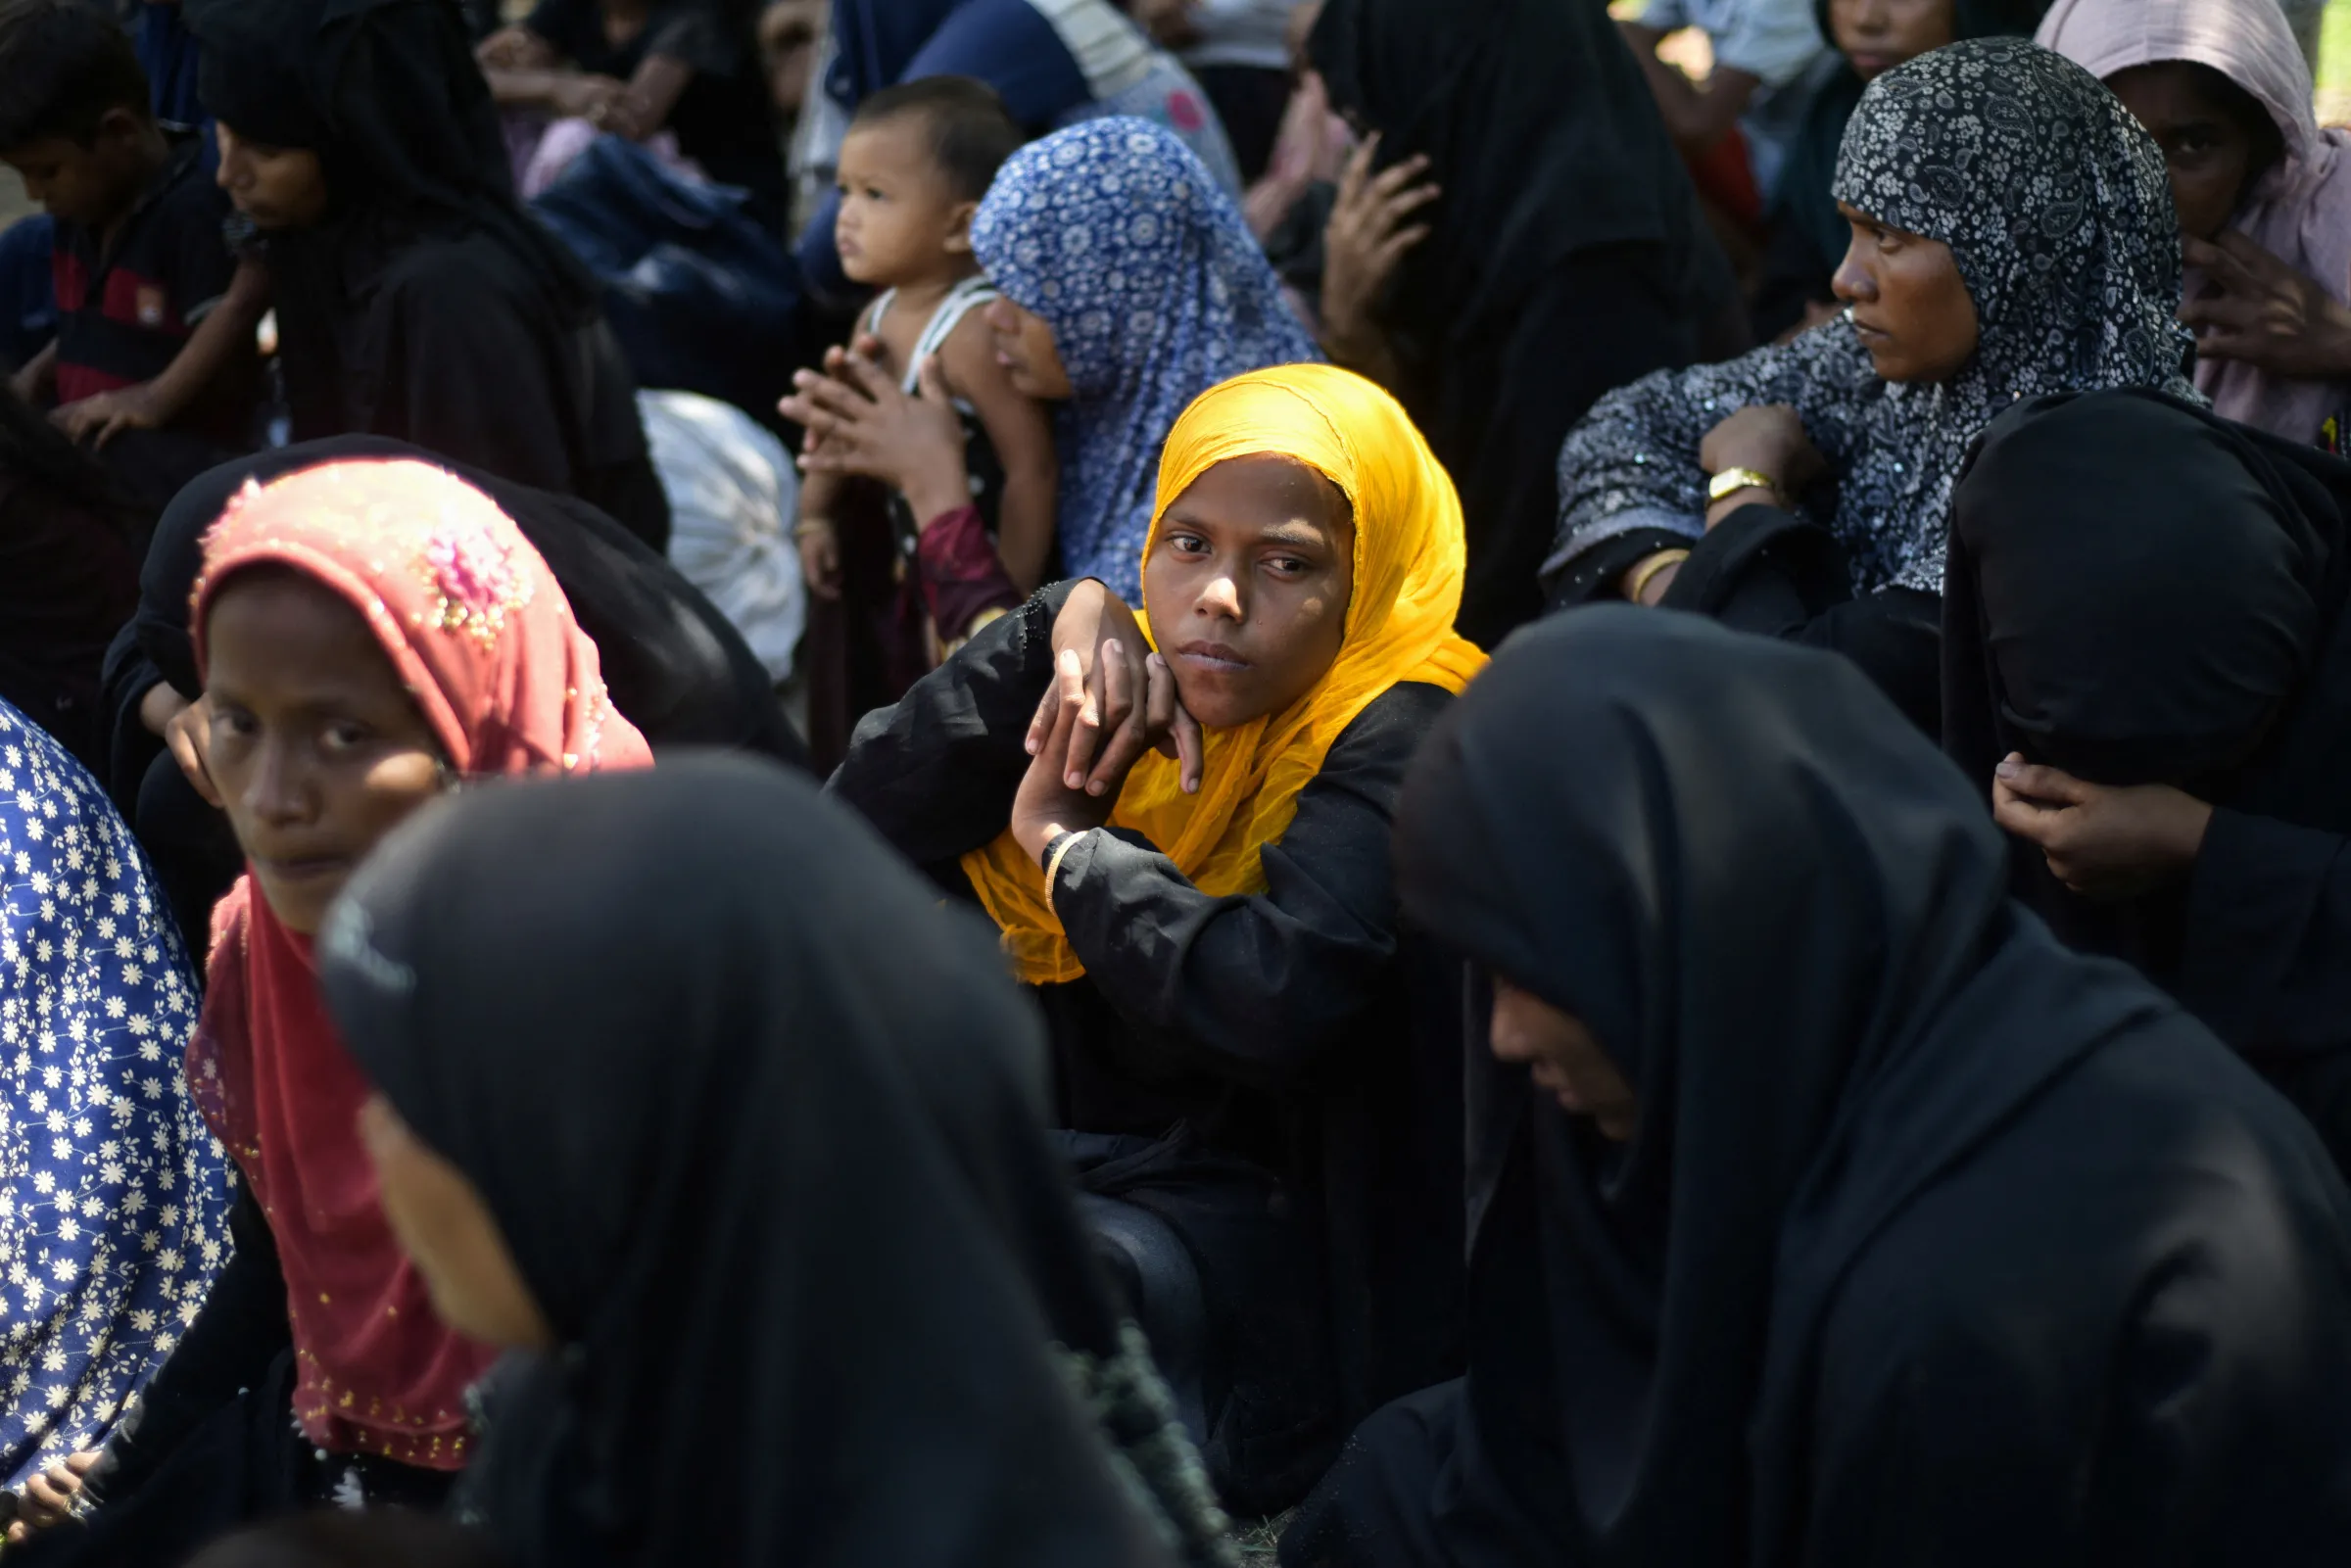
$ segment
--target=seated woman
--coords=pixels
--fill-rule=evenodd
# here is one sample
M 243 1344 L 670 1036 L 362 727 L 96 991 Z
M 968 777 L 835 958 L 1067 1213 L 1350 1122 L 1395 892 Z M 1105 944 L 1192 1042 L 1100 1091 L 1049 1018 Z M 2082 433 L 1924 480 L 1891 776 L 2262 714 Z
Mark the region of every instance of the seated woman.
M 473 1448 L 464 1396 L 490 1357 L 434 1320 L 422 1284 L 387 1231 L 354 1123 L 366 1091 L 315 986 L 312 944 L 334 895 L 382 835 L 421 805 L 465 780 L 522 773 L 571 774 L 650 763 L 643 736 L 609 704 L 597 655 L 544 561 L 485 495 L 416 461 L 360 461 L 312 468 L 241 494 L 208 535 L 190 615 L 209 726 L 196 760 L 232 826 L 249 867 L 216 911 L 206 998 L 185 1068 L 199 1108 L 238 1164 L 246 1189 L 236 1258 L 150 1393 L 141 1426 L 110 1447 L 103 1504 L 88 1528 L 57 1541 L 64 1561 L 175 1562 L 212 1534 L 251 1516 L 329 1500 L 437 1505 Z
M 140 584 L 136 614 L 116 639 L 106 661 L 110 789 L 145 844 L 192 946 L 205 943 L 214 906 L 242 870 L 244 857 L 220 813 L 201 793 L 197 749 L 210 727 L 187 608 L 203 563 L 203 537 L 242 488 L 303 471 L 354 460 L 435 460 L 417 447 L 379 437 L 344 437 L 293 446 L 222 465 L 183 491 L 157 524 Z M 777 698 L 767 668 L 724 612 L 661 556 L 583 500 L 530 489 L 472 469 L 434 462 L 491 499 L 546 562 L 583 630 L 595 644 L 615 703 L 657 748 L 715 746 L 758 752 L 805 769 L 808 753 Z M 726 475 L 704 471 L 699 479 L 720 485 Z
M 295 440 L 361 433 L 393 437 L 523 484 L 581 497 L 660 550 L 669 516 L 637 415 L 634 386 L 585 270 L 516 203 L 495 114 L 456 8 L 430 0 L 188 0 L 187 21 L 201 41 L 204 104 L 218 120 L 221 185 L 257 228 L 272 279 L 285 389 Z
M 1175 58 L 1158 48 L 1113 0 L 834 0 L 821 108 L 843 126 L 864 98 L 889 85 L 935 75 L 972 76 L 994 88 L 1025 131 L 1035 137 L 1092 119 L 1124 117 L 1149 119 L 1188 147 L 1223 193 L 1237 200 L 1243 187 L 1231 149 L 1206 93 Z M 834 245 L 835 196 L 827 196 L 803 227 L 798 259 L 811 287 L 824 297 L 854 298 Z M 830 179 L 839 140 L 803 149 Z
M 1280 284 L 1236 210 L 1176 137 L 1140 119 L 1092 119 L 1024 148 L 1004 163 L 971 225 L 971 246 L 1000 297 L 984 309 L 998 359 L 1021 395 L 1059 404 L 1055 542 L 1063 573 L 1100 580 L 1127 602 L 1135 602 L 1163 441 L 1180 411 L 1209 387 L 1249 370 L 1321 357 L 1283 301 Z M 831 377 L 803 371 L 781 411 L 816 437 L 802 464 L 813 472 L 866 475 L 897 489 L 920 526 L 916 561 L 934 625 L 959 628 L 1021 603 L 972 501 L 962 427 L 949 406 L 910 397 L 857 356 L 835 356 Z M 861 708 L 830 732 L 812 701 L 811 730 L 819 759 L 836 759 Z
M 2313 73 L 2276 0 L 2058 0 L 2041 25 L 2038 40 L 2102 77 L 2161 146 L 2167 159 L 2187 261 L 2184 319 L 2197 336 L 2196 383 L 2224 416 L 2342 455 L 2351 446 L 2351 131 L 2320 128 L 2313 111 Z
M 1867 82 L 1918 56 L 1958 40 L 2002 35 L 2031 36 L 2049 0 L 1818 0 L 1819 23 L 1837 57 L 1835 71 L 1812 89 L 1767 212 L 1768 231 L 1752 315 L 1758 340 L 1774 340 L 1827 320 L 1840 310 L 1832 277 L 1848 248 L 1849 230 L 1833 192 L 1845 129 Z
M 1955 496 L 1945 618 L 1944 746 L 2018 839 L 2014 886 L 2071 943 L 2132 961 L 2264 1071 L 2307 1113 L 2346 1170 L 2351 1166 L 2351 470 L 2305 448 L 2146 393 L 2042 400 L 1995 422 Z M 2084 593 L 2084 583 L 2128 561 L 2129 593 Z
M 360 1122 L 389 1216 L 445 1320 L 484 1343 L 519 1348 L 487 1407 L 485 1448 L 462 1497 L 518 1568 L 687 1564 L 733 1568 L 810 1559 L 925 1568 L 984 1562 L 1150 1566 L 1215 1561 L 1223 1528 L 1144 1348 L 1113 1312 L 1038 1118 L 1040 1039 L 996 952 L 850 814 L 774 768 L 708 757 L 635 777 L 489 790 L 420 817 L 356 879 L 320 941 L 320 983 L 374 1089 Z
M 1703 623 L 1615 608 L 1556 620 L 1516 638 L 1423 748 L 1405 789 L 1396 853 L 1405 912 L 1491 978 L 1492 1012 L 1473 1042 L 1471 1324 L 1467 1378 L 1406 1399 L 1368 1421 L 1281 1544 L 1292 1568 L 1559 1564 L 1874 1565 L 2336 1562 L 2351 1525 L 2351 1196 L 2301 1120 L 2203 1028 L 2122 969 L 2069 954 L 2006 895 L 2006 855 L 1972 789 L 1848 664 Z
M 597 128 L 640 143 L 667 129 L 680 153 L 712 181 L 748 191 L 763 221 L 780 232 L 786 219 L 786 178 L 780 139 L 748 10 L 725 0 L 540 0 L 522 21 L 491 36 L 476 51 L 494 99 L 500 106 L 585 119 Z
M 1488 647 L 1543 608 L 1535 577 L 1554 528 L 1558 446 L 1603 393 L 1653 371 L 1729 356 L 1749 346 L 1735 281 L 1643 75 L 1602 6 L 1547 0 L 1506 0 L 1465 15 L 1438 0 L 1328 0 L 1309 39 L 1309 52 L 1335 108 L 1380 138 L 1358 151 L 1328 228 L 1320 304 L 1324 343 L 1335 360 L 1380 381 L 1401 399 L 1462 489 L 1470 554 L 1461 630 Z
M 0 999 L 0 1255 L 8 1275 L 0 1297 L 0 1488 L 32 1488 L 32 1506 L 60 1499 L 38 1471 L 97 1446 L 136 1406 L 150 1378 L 190 1325 L 226 1259 L 232 1191 L 226 1165 L 170 1061 L 196 1019 L 196 975 L 137 844 L 94 779 L 40 728 L 4 700 L 0 704 L 0 950 L 8 959 Z
M 1335 1444 L 1340 1386 L 1415 1388 L 1431 1374 L 1401 1342 L 1450 1315 L 1459 1211 L 1429 1172 L 1451 1168 L 1439 1143 L 1413 1148 L 1412 1108 L 1458 1101 L 1459 1064 L 1416 1061 L 1412 953 L 1398 934 L 1388 865 L 1389 807 L 1412 748 L 1483 657 L 1451 631 L 1463 574 L 1460 510 L 1451 483 L 1393 400 L 1352 373 L 1308 364 L 1243 375 L 1200 397 L 1170 433 L 1142 572 L 1143 622 L 1098 581 L 1058 584 L 985 629 L 895 706 L 868 717 L 830 787 L 951 888 L 977 896 L 1046 1011 L 1055 1049 L 1054 1123 L 1088 1194 L 1146 1212 L 1176 1232 L 1199 1278 L 1205 1327 L 1189 1340 L 1149 1320 L 1155 1342 L 1179 1362 L 1205 1351 L 1201 1406 L 1211 1471 L 1233 1507 L 1267 1512 L 1296 1498 Z M 1458 1139 L 1459 1118 L 1431 1111 L 1424 1123 Z
M 1544 574 L 1556 605 L 1617 596 L 1712 614 L 1734 626 L 1842 649 L 1860 662 L 1929 734 L 1936 734 L 1937 626 L 1949 491 L 1971 439 L 2014 400 L 2046 392 L 2141 385 L 2196 396 L 2181 372 L 2190 344 L 2177 321 L 2181 268 L 2169 189 L 2155 145 L 2093 76 L 2021 39 L 1954 43 L 1879 77 L 1864 93 L 1846 134 L 1836 191 L 1853 237 L 1836 281 L 1846 319 L 1727 364 L 1652 377 L 1606 397 L 1559 452 L 1559 537 Z

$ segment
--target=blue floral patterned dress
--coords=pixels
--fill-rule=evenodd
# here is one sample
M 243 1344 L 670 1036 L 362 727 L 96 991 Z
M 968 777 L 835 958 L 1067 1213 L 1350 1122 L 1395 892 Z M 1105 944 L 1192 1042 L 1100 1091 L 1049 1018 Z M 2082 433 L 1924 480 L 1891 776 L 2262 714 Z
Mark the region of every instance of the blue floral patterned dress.
M 188 957 L 140 849 L 99 785 L 62 747 L 16 709 L 0 702 L 0 1484 L 12 1488 L 64 1454 L 98 1446 L 193 1320 L 228 1251 L 227 1213 L 233 1197 L 225 1159 L 198 1117 L 185 1086 L 180 1055 L 197 1017 L 197 991 Z

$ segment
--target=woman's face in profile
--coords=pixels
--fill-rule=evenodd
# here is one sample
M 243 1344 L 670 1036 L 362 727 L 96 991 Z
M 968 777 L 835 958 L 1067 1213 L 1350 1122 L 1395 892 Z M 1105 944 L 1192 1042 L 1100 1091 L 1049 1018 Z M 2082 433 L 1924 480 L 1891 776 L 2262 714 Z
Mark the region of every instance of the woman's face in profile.
M 241 137 L 224 121 L 216 126 L 220 159 L 216 181 L 238 210 L 262 229 L 299 229 L 315 225 L 325 214 L 328 192 L 319 156 L 314 151 L 272 147 Z
M 555 1339 L 487 1204 L 461 1170 L 418 1138 L 382 1095 L 376 1094 L 363 1105 L 357 1130 L 376 1172 L 385 1218 L 427 1285 L 436 1312 L 451 1328 L 482 1343 L 501 1348 L 545 1349 Z
M 1497 974 L 1493 979 L 1494 1000 L 1490 1023 L 1490 1048 L 1499 1061 L 1527 1066 L 1534 1086 L 1552 1095 L 1567 1115 L 1590 1118 L 1603 1137 L 1614 1142 L 1630 1142 L 1638 1126 L 1639 1105 L 1635 1092 L 1583 1022 Z
M 1847 204 L 1838 204 L 1852 232 L 1848 249 L 1832 282 L 1878 375 L 1890 382 L 1936 382 L 1950 378 L 1968 362 L 1979 345 L 1980 325 L 1974 303 L 1947 245 L 1882 222 Z

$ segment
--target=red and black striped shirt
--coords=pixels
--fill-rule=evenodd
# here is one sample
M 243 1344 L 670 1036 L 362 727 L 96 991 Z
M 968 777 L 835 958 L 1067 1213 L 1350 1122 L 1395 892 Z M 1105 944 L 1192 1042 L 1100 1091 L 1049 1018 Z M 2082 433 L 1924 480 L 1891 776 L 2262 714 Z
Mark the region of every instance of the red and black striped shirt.
M 58 312 L 56 394 L 61 404 L 153 379 L 170 365 L 205 313 L 224 296 L 237 264 L 222 232 L 231 205 L 202 168 L 200 137 L 190 134 L 174 140 L 168 160 L 102 255 L 99 231 L 79 224 L 58 223 L 52 266 Z

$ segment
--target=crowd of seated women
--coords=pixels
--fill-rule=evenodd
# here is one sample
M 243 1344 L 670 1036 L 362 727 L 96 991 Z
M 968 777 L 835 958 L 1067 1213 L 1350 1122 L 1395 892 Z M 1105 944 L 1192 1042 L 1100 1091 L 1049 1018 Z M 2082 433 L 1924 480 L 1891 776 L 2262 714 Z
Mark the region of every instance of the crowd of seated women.
M 1871 1568 L 1883 1564 L 2341 1564 L 2351 1541 L 2351 134 L 2320 125 L 2301 11 L 2267 0 L 1683 0 L 1614 17 L 1597 1 L 549 0 L 166 0 L 132 36 L 99 0 L 0 0 L 0 152 L 46 210 L 0 245 L 0 1563 L 1204 1568 Z

